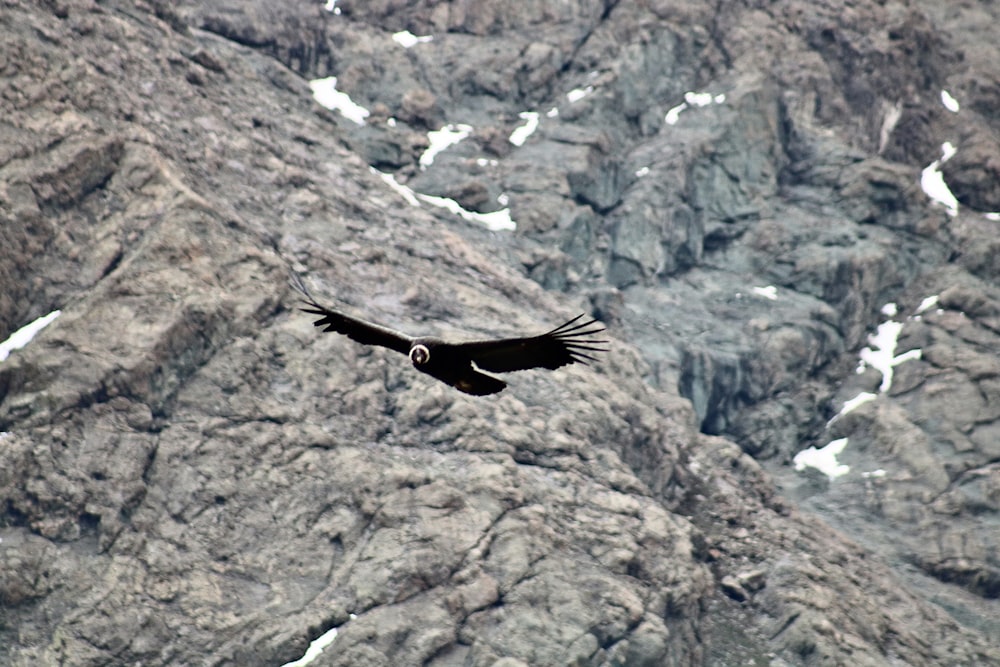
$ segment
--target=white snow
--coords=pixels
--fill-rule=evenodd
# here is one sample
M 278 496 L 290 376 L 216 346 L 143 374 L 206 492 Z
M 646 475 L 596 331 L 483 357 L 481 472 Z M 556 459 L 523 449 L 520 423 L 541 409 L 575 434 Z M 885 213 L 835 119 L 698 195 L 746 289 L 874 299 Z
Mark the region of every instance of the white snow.
M 945 206 L 949 215 L 953 216 L 957 214 L 958 208 L 957 200 L 945 182 L 939 167 L 957 152 L 955 147 L 949 142 L 945 142 L 942 146 L 942 157 L 924 168 L 921 174 L 921 188 L 930 198 Z
M 0 361 L 5 360 L 12 351 L 25 347 L 34 337 L 39 332 L 54 320 L 61 314 L 61 310 L 55 310 L 44 316 L 40 317 L 16 331 L 0 344 Z
M 336 15 L 340 15 L 342 10 L 338 7 L 336 7 L 338 0 L 327 0 L 324 6 L 324 10 L 332 13 Z
M 714 103 L 719 104 L 725 101 L 725 94 L 714 96 L 709 93 L 697 93 L 690 91 L 685 94 L 685 102 L 692 106 L 696 106 L 700 107 L 707 106 Z
M 665 117 L 665 122 L 670 125 L 675 125 L 679 119 L 680 113 L 687 109 L 688 105 L 686 103 L 682 103 L 669 109 Z
M 421 36 L 412 35 L 409 31 L 405 30 L 393 34 L 393 40 L 405 48 L 410 48 L 419 43 L 425 43 L 433 40 L 433 36 L 429 35 Z
M 886 392 L 891 386 L 893 371 L 893 358 L 897 339 L 903 324 L 890 320 L 879 325 L 876 334 L 868 336 L 869 347 L 862 348 L 859 355 L 861 362 L 858 368 L 859 373 L 864 372 L 866 367 L 870 366 L 881 372 L 883 379 L 879 388 L 880 392 Z
M 574 103 L 592 93 L 594 89 L 592 85 L 585 88 L 580 88 L 572 90 L 565 95 L 570 103 Z
M 526 111 L 520 113 L 519 117 L 526 121 L 524 125 L 517 127 L 511 134 L 509 138 L 510 143 L 516 146 L 522 146 L 527 139 L 535 132 L 539 124 L 539 112 L 534 112 Z
M 938 304 L 939 299 L 938 295 L 933 295 L 923 299 L 916 310 L 914 314 L 920 314 L 928 310 Z
M 824 447 L 820 449 L 810 447 L 796 454 L 793 460 L 796 470 L 801 471 L 808 467 L 816 468 L 832 479 L 848 473 L 850 469 L 849 465 L 838 464 L 836 457 L 842 453 L 848 442 L 848 438 L 841 438 L 830 442 Z
M 495 212 L 485 214 L 467 210 L 463 208 L 454 200 L 442 197 L 438 197 L 415 192 L 410 188 L 397 182 L 393 175 L 379 171 L 369 166 L 371 172 L 378 175 L 389 187 L 401 195 L 411 206 L 420 207 L 422 202 L 438 207 L 444 208 L 468 221 L 482 224 L 492 231 L 512 231 L 516 230 L 516 224 L 510 216 L 510 208 L 505 208 Z
M 988 212 L 983 215 L 987 218 L 992 221 L 1000 221 L 1000 212 Z
M 857 396 L 846 401 L 840 411 L 826 423 L 828 427 L 845 415 L 851 412 L 860 406 L 877 398 L 877 395 L 869 392 L 860 392 Z
M 863 373 L 869 366 L 879 371 L 882 375 L 882 381 L 879 388 L 879 394 L 888 391 L 891 387 L 895 366 L 907 361 L 920 359 L 923 352 L 919 349 L 912 349 L 898 355 L 895 352 L 899 335 L 904 324 L 889 320 L 879 325 L 875 334 L 868 336 L 869 346 L 863 348 L 859 353 L 859 362 L 856 373 Z M 849 413 L 858 407 L 877 398 L 876 394 L 868 392 L 861 392 L 853 398 L 846 401 L 840 411 L 826 423 L 828 427 L 841 417 Z M 916 310 L 913 317 L 919 320 L 919 314 L 936 305 L 939 298 L 935 295 L 925 298 Z M 891 318 L 898 314 L 897 304 L 889 302 L 880 309 L 882 313 Z
M 947 90 L 942 90 L 940 95 L 942 104 L 951 112 L 956 113 L 961 109 L 959 103 Z
M 437 155 L 449 147 L 458 143 L 470 135 L 473 129 L 470 125 L 464 124 L 449 124 L 436 131 L 432 131 L 428 133 L 430 144 L 426 151 L 420 157 L 419 162 L 422 168 L 425 168 L 433 163 L 433 161 Z
M 839 415 L 846 415 L 858 407 L 877 398 L 876 394 L 868 392 L 860 392 L 857 396 L 845 402 L 843 408 L 840 410 Z
M 354 103 L 348 95 L 336 89 L 337 77 L 328 77 L 320 79 L 311 80 L 309 84 L 315 100 L 320 104 L 328 109 L 337 111 L 346 118 L 360 125 L 365 125 L 365 120 L 369 115 L 369 111 L 363 107 Z
M 650 173 L 650 167 L 646 166 L 639 169 L 634 173 L 637 178 L 642 178 Z
M 463 208 L 453 199 L 422 194 L 418 194 L 419 199 L 434 206 L 444 208 L 470 222 L 477 222 L 483 224 L 492 231 L 515 231 L 516 223 L 511 219 L 509 207 L 498 211 L 484 214 L 467 210 Z
M 304 667 L 317 658 L 334 640 L 338 633 L 338 628 L 332 628 L 310 643 L 310 645 L 302 657 L 292 662 L 285 663 L 282 667 Z
M 687 91 L 684 96 L 684 102 L 668 110 L 665 118 L 665 122 L 670 125 L 675 125 L 679 120 L 680 114 L 689 107 L 702 107 L 714 104 L 721 104 L 725 102 L 726 98 L 725 94 L 721 94 L 713 95 L 709 93 L 698 93 L 691 91 Z
M 944 142 L 941 147 L 942 149 L 942 154 L 941 163 L 945 162 L 952 158 L 957 152 L 957 148 L 950 142 Z
M 558 109 L 557 107 L 553 107 L 548 111 L 546 113 L 546 117 L 553 118 L 558 117 L 559 113 Z
M 875 470 L 861 473 L 862 477 L 867 478 L 878 478 L 885 477 L 886 473 L 885 469 L 877 469 Z
M 879 392 L 886 392 L 891 387 L 894 367 L 908 360 L 920 359 L 922 354 L 920 349 L 912 349 L 899 355 L 895 354 L 899 334 L 904 324 L 892 320 L 888 320 L 879 325 L 875 334 L 868 336 L 869 347 L 862 348 L 859 354 L 860 360 L 857 372 L 862 374 L 869 365 L 880 372 L 883 378 L 879 388 Z M 897 311 L 896 303 L 888 303 L 882 309 L 883 313 L 891 317 L 896 315 Z
M 392 174 L 379 171 L 373 167 L 368 167 L 371 172 L 378 175 L 391 189 L 398 193 L 412 206 L 419 207 L 420 203 L 412 189 L 405 185 L 398 183 Z
M 751 291 L 755 294 L 771 300 L 777 300 L 777 288 L 771 284 L 767 286 L 759 287 L 753 287 Z

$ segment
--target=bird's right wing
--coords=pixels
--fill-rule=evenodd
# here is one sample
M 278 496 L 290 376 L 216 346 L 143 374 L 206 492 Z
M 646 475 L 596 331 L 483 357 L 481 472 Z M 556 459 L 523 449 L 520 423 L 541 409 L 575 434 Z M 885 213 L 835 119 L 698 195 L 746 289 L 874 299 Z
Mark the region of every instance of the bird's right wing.
M 591 337 L 605 330 L 603 325 L 593 319 L 581 321 L 583 314 L 544 334 L 531 337 L 469 342 L 451 345 L 470 358 L 480 369 L 491 372 L 505 372 L 539 368 L 556 369 L 571 363 L 587 364 L 588 360 L 595 361 L 594 353 L 606 352 L 607 348 L 603 347 L 608 341 L 595 339 Z
M 324 327 L 323 332 L 334 332 L 345 335 L 354 341 L 367 345 L 374 345 L 388 348 L 404 354 L 408 354 L 412 343 L 412 338 L 398 331 L 360 319 L 321 305 L 313 298 L 299 276 L 291 273 L 291 285 L 303 295 L 307 307 L 300 308 L 303 312 L 323 316 L 314 322 L 314 326 Z

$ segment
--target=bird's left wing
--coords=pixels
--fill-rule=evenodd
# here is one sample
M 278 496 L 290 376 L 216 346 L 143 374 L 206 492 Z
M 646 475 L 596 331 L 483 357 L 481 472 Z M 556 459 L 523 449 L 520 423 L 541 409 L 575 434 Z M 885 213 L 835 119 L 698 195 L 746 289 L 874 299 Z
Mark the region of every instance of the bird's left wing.
M 305 312 L 323 316 L 314 322 L 314 326 L 325 327 L 322 331 L 342 334 L 359 343 L 385 347 L 408 355 L 412 342 L 412 338 L 396 330 L 360 319 L 318 304 L 298 276 L 292 273 L 291 285 L 303 295 L 307 307 L 300 308 Z
M 589 337 L 605 330 L 595 319 L 579 322 L 585 315 L 581 314 L 572 320 L 542 335 L 531 337 L 469 342 L 451 345 L 469 356 L 480 369 L 492 372 L 505 372 L 539 368 L 555 369 L 571 363 L 585 363 L 596 360 L 592 353 L 608 351 L 602 345 L 608 341 L 594 339 Z

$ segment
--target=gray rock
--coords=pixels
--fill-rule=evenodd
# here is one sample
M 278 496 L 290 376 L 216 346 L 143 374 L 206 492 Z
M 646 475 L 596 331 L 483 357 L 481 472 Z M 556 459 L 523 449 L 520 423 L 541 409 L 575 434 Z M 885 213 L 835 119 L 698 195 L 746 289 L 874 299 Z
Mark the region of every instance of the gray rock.
M 795 2 L 765 7 L 687 3 L 338 3 L 339 15 L 317 2 L 128 4 L 64 0 L 50 4 L 6 3 L 0 57 L 0 329 L 4 335 L 58 307 L 60 318 L 0 364 L 0 664 L 277 664 L 297 659 L 319 634 L 339 630 L 315 664 L 393 665 L 997 664 L 998 518 L 1000 269 L 995 222 L 968 208 L 991 206 L 991 137 L 997 136 L 995 8 Z M 501 336 L 541 330 L 584 309 L 609 323 L 610 352 L 592 366 L 513 374 L 503 395 L 478 400 L 429 382 L 396 353 L 317 333 L 286 286 L 288 268 L 304 275 L 320 298 L 399 328 L 451 336 Z M 519 231 L 499 234 L 406 200 L 368 169 L 393 170 L 399 181 L 487 212 L 504 193 Z M 895 366 L 892 388 L 879 394 L 880 372 L 856 373 L 858 354 L 893 301 L 902 328 L 896 352 L 922 351 Z M 948 139 L 960 150 L 944 169 L 963 205 L 953 218 L 924 198 L 918 177 Z M 373 116 L 362 129 L 311 101 L 307 79 L 329 75 Z M 844 436 L 844 477 L 792 470 L 796 452 Z M 447 122 L 470 123 L 477 131 L 420 171 L 425 130 Z M 540 112 L 539 129 L 520 147 L 507 140 L 525 110 Z M 403 28 L 435 39 L 404 50 L 390 36 Z M 711 104 L 689 103 L 672 124 L 666 117 L 690 92 L 711 92 Z M 959 116 L 940 107 L 944 87 L 963 101 Z M 860 390 L 878 397 L 834 419 Z

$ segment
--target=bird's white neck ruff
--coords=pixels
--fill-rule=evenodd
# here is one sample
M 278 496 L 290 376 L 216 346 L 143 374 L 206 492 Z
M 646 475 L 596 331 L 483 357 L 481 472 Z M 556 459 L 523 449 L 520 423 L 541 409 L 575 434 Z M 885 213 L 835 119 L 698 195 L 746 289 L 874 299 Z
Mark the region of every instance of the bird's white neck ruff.
M 429 350 L 426 346 L 418 344 L 411 348 L 409 354 L 409 358 L 414 365 L 421 365 L 427 363 L 430 358 L 430 354 Z

